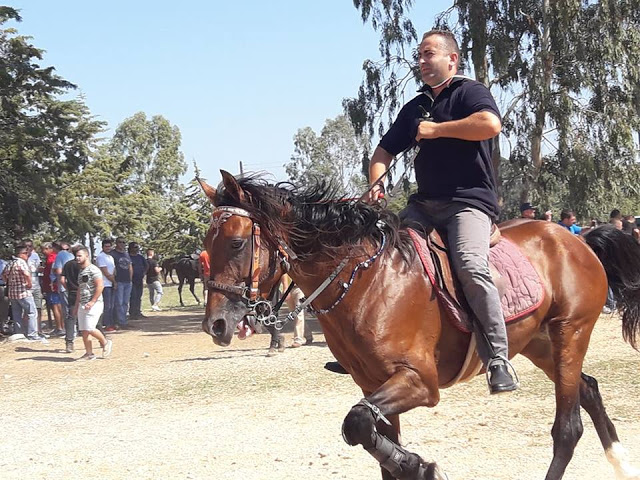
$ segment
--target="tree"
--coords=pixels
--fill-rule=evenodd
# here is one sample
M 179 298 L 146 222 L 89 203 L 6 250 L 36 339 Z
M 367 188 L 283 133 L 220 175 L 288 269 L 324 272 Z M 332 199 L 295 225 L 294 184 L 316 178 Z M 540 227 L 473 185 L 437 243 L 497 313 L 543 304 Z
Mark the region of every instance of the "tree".
M 327 119 L 319 137 L 309 126 L 299 130 L 294 137 L 294 152 L 289 163 L 285 167 L 291 182 L 297 185 L 307 185 L 312 178 L 323 178 L 333 180 L 343 193 L 354 195 L 361 191 L 366 184 L 366 179 L 362 171 L 362 160 L 367 154 L 368 138 L 364 137 L 357 138 L 353 127 L 345 115 L 340 115 L 334 119 Z
M 163 116 L 155 116 L 149 121 L 144 113 L 140 112 L 120 123 L 113 138 L 95 150 L 92 161 L 80 172 L 63 178 L 65 187 L 58 206 L 58 215 L 71 218 L 82 237 L 86 235 L 90 238 L 120 235 L 148 245 L 155 241 L 158 230 L 167 228 L 166 223 L 175 222 L 175 205 L 180 202 L 184 194 L 184 188 L 179 182 L 179 176 L 187 170 L 180 148 L 180 133 L 178 128 L 171 125 Z
M 497 148 L 494 163 L 500 167 L 501 186 L 508 214 L 513 214 L 517 204 L 525 198 L 546 203 L 551 196 L 555 208 L 571 206 L 585 217 L 601 214 L 603 207 L 622 205 L 638 183 L 638 143 L 634 136 L 639 131 L 640 79 L 640 0 L 611 0 L 580 2 L 573 0 L 528 2 L 523 0 L 454 0 L 450 8 L 437 17 L 436 27 L 453 29 L 459 35 L 463 57 L 470 61 L 477 79 L 491 88 L 503 105 L 503 133 L 510 146 L 506 165 Z M 372 131 L 385 111 L 391 116 L 398 107 L 397 100 L 411 75 L 415 76 L 414 57 L 405 53 L 417 39 L 407 13 L 413 2 L 409 0 L 353 0 L 363 19 L 381 31 L 381 62 L 364 62 L 365 78 L 356 98 L 344 100 L 344 106 L 356 128 Z M 635 202 L 629 208 L 638 208 L 640 204 Z
M 60 187 L 60 178 L 78 171 L 88 162 L 96 136 L 105 123 L 94 120 L 81 97 L 62 101 L 61 96 L 67 94 L 75 88 L 73 84 L 56 75 L 53 67 L 41 67 L 38 62 L 43 59 L 43 51 L 32 45 L 29 37 L 19 35 L 15 29 L 3 27 L 9 21 L 21 21 L 21 17 L 15 9 L 0 6 L 0 235 L 5 239 L 15 239 L 34 233 L 43 223 L 52 221 Z

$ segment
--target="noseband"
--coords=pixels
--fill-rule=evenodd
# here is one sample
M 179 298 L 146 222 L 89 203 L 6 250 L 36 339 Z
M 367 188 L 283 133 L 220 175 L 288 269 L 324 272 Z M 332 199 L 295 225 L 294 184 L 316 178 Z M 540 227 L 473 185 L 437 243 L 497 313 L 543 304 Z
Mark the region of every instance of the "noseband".
M 247 316 L 254 317 L 256 321 L 268 326 L 277 324 L 277 310 L 272 305 L 270 300 L 279 284 L 274 285 L 270 292 L 260 292 L 259 286 L 261 278 L 261 233 L 260 226 L 253 218 L 249 212 L 241 208 L 229 206 L 221 206 L 214 209 L 212 216 L 211 227 L 219 229 L 228 219 L 235 215 L 247 218 L 252 221 L 251 252 L 252 258 L 248 280 L 237 285 L 218 282 L 211 278 L 206 283 L 208 290 L 214 290 L 226 292 L 238 295 L 248 308 Z M 290 269 L 289 258 L 296 259 L 296 255 L 281 241 L 275 256 L 279 258 L 285 272 Z M 273 262 L 274 269 L 277 262 Z

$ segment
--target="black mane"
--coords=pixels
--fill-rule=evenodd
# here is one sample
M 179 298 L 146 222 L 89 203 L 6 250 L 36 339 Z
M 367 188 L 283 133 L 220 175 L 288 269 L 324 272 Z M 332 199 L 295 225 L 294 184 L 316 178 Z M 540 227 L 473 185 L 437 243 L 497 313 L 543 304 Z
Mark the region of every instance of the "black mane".
M 218 190 L 218 204 L 240 207 L 248 211 L 262 227 L 261 232 L 272 244 L 277 245 L 277 238 L 288 238 L 292 249 L 299 256 L 303 258 L 320 253 L 345 253 L 345 247 L 355 247 L 347 250 L 357 255 L 362 254 L 362 246 L 368 240 L 379 246 L 382 239 L 382 231 L 379 226 L 382 221 L 386 238 L 385 250 L 392 248 L 398 248 L 406 260 L 414 257 L 410 239 L 406 233 L 400 230 L 398 217 L 392 211 L 339 195 L 335 186 L 325 180 L 313 181 L 308 187 L 297 187 L 287 182 L 272 184 L 256 176 L 236 179 L 245 194 L 245 202 L 240 202 L 224 190 Z

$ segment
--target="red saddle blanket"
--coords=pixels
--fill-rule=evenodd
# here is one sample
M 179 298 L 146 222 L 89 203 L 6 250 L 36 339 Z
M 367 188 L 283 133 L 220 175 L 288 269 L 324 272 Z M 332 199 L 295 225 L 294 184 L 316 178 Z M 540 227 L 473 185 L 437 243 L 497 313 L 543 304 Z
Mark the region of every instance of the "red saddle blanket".
M 489 254 L 489 261 L 504 280 L 501 301 L 505 322 L 514 321 L 536 310 L 544 300 L 544 290 L 538 274 L 530 262 L 517 246 L 503 236 L 498 244 L 491 248 Z M 407 229 L 434 289 L 439 289 L 438 299 L 444 303 L 450 319 L 458 329 L 467 332 L 471 332 L 471 327 L 465 319 L 470 316 L 452 301 L 446 292 L 442 292 L 436 280 L 434 264 L 424 238 L 412 229 Z

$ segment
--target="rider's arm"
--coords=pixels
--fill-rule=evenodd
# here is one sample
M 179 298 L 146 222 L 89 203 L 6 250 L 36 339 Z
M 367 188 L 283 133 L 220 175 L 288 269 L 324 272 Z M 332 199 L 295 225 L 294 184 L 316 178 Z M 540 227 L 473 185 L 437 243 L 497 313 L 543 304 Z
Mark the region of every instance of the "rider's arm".
M 416 137 L 417 142 L 423 139 L 433 139 L 442 137 L 453 138 L 471 141 L 479 141 L 491 139 L 500 133 L 501 129 L 501 122 L 499 117 L 492 112 L 488 111 L 483 111 L 474 113 L 463 119 L 437 123 L 424 121 L 420 123 Z
M 371 159 L 369 169 L 369 184 L 377 183 L 371 189 L 369 193 L 369 202 L 375 202 L 378 198 L 380 193 L 383 193 L 383 187 L 386 175 L 383 177 L 386 171 L 394 157 L 394 156 L 378 145 Z

